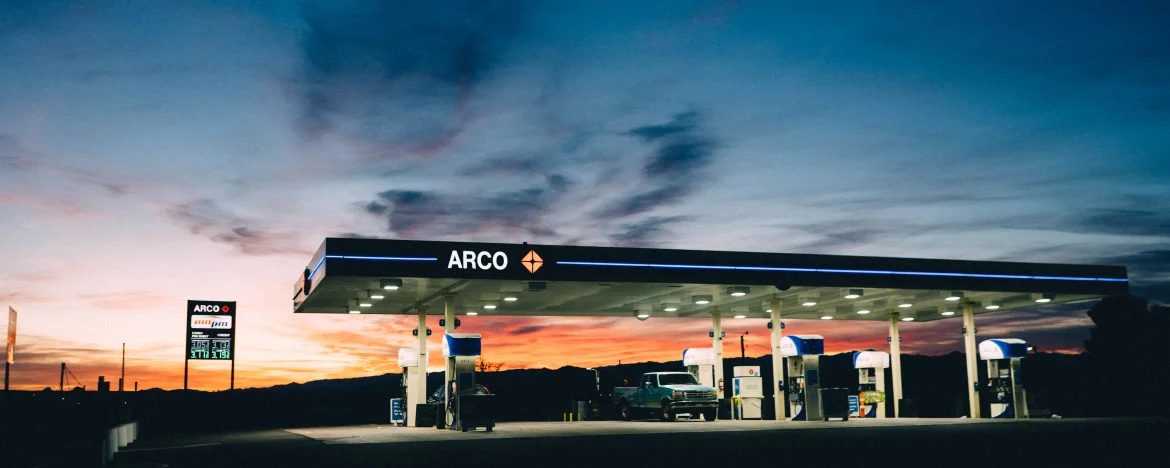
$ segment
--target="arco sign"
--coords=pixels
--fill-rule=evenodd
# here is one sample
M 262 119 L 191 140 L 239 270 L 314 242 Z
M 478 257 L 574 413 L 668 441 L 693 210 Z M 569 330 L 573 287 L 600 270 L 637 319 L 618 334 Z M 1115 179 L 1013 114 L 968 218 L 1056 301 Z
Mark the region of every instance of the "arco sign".
M 508 259 L 507 254 L 501 251 L 491 252 L 486 251 L 456 250 L 452 250 L 450 254 L 447 266 L 448 269 L 479 270 L 496 270 L 503 271 L 508 265 Z

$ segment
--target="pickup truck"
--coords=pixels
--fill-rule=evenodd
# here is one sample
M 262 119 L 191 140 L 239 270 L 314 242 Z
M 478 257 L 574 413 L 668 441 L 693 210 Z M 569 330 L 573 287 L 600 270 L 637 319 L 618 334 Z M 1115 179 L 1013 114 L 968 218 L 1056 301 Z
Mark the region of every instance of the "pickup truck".
M 655 372 L 643 374 L 638 387 L 615 387 L 613 394 L 613 401 L 618 415 L 624 420 L 631 420 L 635 414 L 655 413 L 664 421 L 673 421 L 681 414 L 690 414 L 693 419 L 702 414 L 705 421 L 715 421 L 718 406 L 717 391 L 714 387 L 701 386 L 692 374 L 685 372 Z

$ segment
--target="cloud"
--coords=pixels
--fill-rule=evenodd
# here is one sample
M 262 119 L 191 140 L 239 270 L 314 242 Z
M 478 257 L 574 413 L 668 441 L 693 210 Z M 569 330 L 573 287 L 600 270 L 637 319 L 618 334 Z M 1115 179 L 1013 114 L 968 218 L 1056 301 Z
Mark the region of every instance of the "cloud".
M 1098 209 L 1085 214 L 1073 227 L 1085 231 L 1099 233 L 1127 235 L 1141 235 L 1170 237 L 1170 213 L 1145 209 Z
M 1170 302 L 1170 247 L 1161 249 L 1145 250 L 1132 254 L 1103 258 L 1100 262 L 1126 266 L 1131 280 L 1131 292 L 1150 300 L 1166 304 Z
M 130 291 L 128 292 L 102 293 L 83 294 L 79 297 L 89 302 L 94 308 L 117 311 L 150 308 L 154 308 L 164 303 L 177 301 L 172 297 L 148 291 Z
M 818 240 L 801 245 L 795 249 L 802 251 L 822 252 L 835 252 L 845 248 L 861 246 L 872 244 L 888 232 L 876 226 L 880 223 L 860 223 L 855 220 L 851 221 L 837 221 L 814 223 L 799 226 L 798 229 L 819 237 Z
M 308 255 L 311 251 L 303 247 L 297 234 L 290 232 L 270 231 L 261 226 L 259 221 L 239 217 L 227 212 L 212 200 L 203 199 L 168 207 L 164 210 L 164 214 L 184 227 L 193 234 L 203 236 L 214 242 L 226 244 L 232 246 L 242 253 L 250 255 L 262 255 L 285 254 Z
M 544 225 L 540 222 L 572 185 L 568 179 L 558 174 L 546 176 L 542 184 L 532 187 L 480 195 L 465 195 L 432 191 L 406 190 L 389 190 L 378 194 L 377 199 L 363 204 L 362 209 L 368 214 L 384 218 L 387 222 L 387 230 L 399 236 L 410 237 L 466 235 L 490 230 L 525 233 L 540 236 L 553 236 L 557 234 L 552 227 Z
M 134 189 L 144 187 L 143 183 L 134 182 L 110 175 L 110 170 L 99 169 L 101 163 L 91 163 L 83 167 L 57 162 L 52 154 L 30 147 L 25 140 L 16 135 L 0 133 L 0 168 L 8 169 L 12 173 L 23 172 L 52 177 L 61 177 L 84 186 L 96 188 L 105 194 L 118 196 L 125 195 Z M 31 199 L 42 200 L 41 205 L 60 205 L 70 204 L 74 206 L 81 206 L 77 200 L 52 200 L 47 196 L 25 197 Z
M 674 216 L 670 217 L 652 217 L 640 222 L 623 225 L 618 232 L 609 237 L 615 246 L 628 247 L 651 247 L 665 232 L 668 225 L 682 222 L 690 218 L 685 216 Z
M 644 183 L 635 186 L 650 186 L 651 188 L 626 194 L 595 213 L 595 217 L 605 219 L 622 218 L 650 211 L 662 206 L 679 203 L 685 197 L 693 193 L 700 186 L 694 182 L 705 178 L 699 173 L 712 162 L 716 145 L 715 140 L 701 131 L 698 124 L 699 114 L 693 111 L 675 115 L 668 124 L 637 127 L 627 133 L 656 146 L 643 166 L 641 173 Z
M 470 119 L 465 104 L 484 78 L 497 67 L 524 25 L 528 2 L 507 0 L 486 1 L 468 0 L 433 2 L 422 0 L 374 2 L 303 2 L 300 14 L 307 29 L 300 43 L 301 67 L 291 86 L 300 108 L 300 131 L 305 138 L 315 139 L 335 133 L 398 147 L 415 154 L 438 151 L 459 136 Z
M 19 291 L 15 292 L 0 292 L 0 303 L 11 304 L 45 303 L 50 303 L 56 300 L 56 298 L 48 295 L 37 293 L 31 293 L 23 291 Z
M 668 136 L 688 132 L 694 130 L 697 124 L 698 113 L 692 111 L 678 114 L 668 123 L 660 125 L 651 125 L 639 127 L 632 129 L 628 132 L 631 135 L 639 137 L 645 142 L 649 143 Z
M 75 200 L 46 197 L 23 193 L 0 191 L 0 206 L 14 206 L 27 207 L 42 212 L 59 219 L 71 219 L 93 214 L 92 209 Z
M 507 331 L 508 334 L 515 335 L 523 335 L 530 334 L 542 331 L 548 328 L 548 326 L 540 325 L 531 325 L 518 328 Z

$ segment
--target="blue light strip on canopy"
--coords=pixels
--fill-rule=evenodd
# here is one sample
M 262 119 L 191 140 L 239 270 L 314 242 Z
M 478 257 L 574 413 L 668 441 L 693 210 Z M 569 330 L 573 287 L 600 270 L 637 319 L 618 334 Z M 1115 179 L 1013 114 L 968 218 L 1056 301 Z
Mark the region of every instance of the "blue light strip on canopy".
M 807 268 L 740 266 L 665 264 L 613 262 L 595 262 L 555 261 L 559 265 L 602 267 L 623 267 L 646 268 L 711 270 L 764 271 L 808 273 L 893 275 L 912 276 L 955 277 L 1001 279 L 1055 280 L 1066 281 L 1092 281 L 1115 282 L 1129 282 L 1126 278 L 1067 277 L 1061 276 L 1045 276 L 989 274 L 935 272 L 919 272 L 884 270 L 825 269 L 819 268 Z
M 309 276 L 310 281 L 315 276 L 317 272 L 327 259 L 365 260 L 380 261 L 400 261 L 404 262 L 427 261 L 439 261 L 434 257 L 385 257 L 363 256 L 325 255 L 313 269 Z
M 360 260 L 396 261 L 438 261 L 438 259 L 434 257 L 387 257 L 365 256 L 353 256 L 331 255 L 326 255 L 325 258 L 341 259 Z

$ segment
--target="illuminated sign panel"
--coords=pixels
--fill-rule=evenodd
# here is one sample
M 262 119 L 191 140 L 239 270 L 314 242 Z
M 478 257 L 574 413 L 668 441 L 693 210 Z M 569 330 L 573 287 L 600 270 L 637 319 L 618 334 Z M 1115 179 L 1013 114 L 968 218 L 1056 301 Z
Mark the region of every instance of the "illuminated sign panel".
M 186 358 L 198 360 L 234 360 L 234 331 L 236 307 L 236 302 L 208 301 L 199 301 L 189 300 L 187 308 L 187 333 Z

